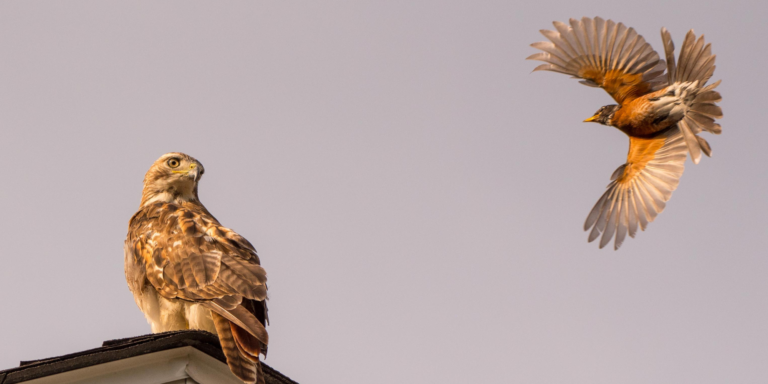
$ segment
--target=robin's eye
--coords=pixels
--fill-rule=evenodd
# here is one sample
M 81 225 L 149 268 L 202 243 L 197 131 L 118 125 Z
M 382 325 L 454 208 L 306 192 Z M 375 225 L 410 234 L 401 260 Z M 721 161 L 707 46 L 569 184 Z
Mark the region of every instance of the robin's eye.
M 169 167 L 174 168 L 178 167 L 180 164 L 179 160 L 178 159 L 172 158 L 173 159 L 169 159 L 167 163 Z

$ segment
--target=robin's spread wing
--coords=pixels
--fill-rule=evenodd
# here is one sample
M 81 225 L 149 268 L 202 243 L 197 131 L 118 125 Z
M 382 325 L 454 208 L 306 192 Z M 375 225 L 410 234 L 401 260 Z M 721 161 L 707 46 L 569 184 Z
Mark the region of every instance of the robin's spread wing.
M 623 105 L 638 97 L 662 88 L 666 85 L 666 79 L 664 75 L 665 63 L 646 41 L 631 28 L 627 28 L 621 23 L 617 23 L 597 17 L 592 19 L 586 17 L 581 20 L 570 19 L 570 26 L 558 21 L 553 22 L 556 31 L 540 30 L 550 42 L 538 42 L 530 45 L 543 51 L 526 58 L 546 62 L 533 70 L 545 70 L 563 73 L 582 79 L 581 84 L 605 89 L 619 104 Z
M 266 272 L 259 264 L 259 259 L 252 245 L 245 239 L 230 229 L 223 227 L 201 206 L 180 206 L 169 203 L 156 203 L 147 205 L 137 212 L 131 220 L 126 244 L 127 250 L 134 259 L 134 263 L 144 269 L 147 281 L 154 286 L 158 293 L 167 298 L 175 298 L 202 303 L 229 320 L 245 329 L 265 345 L 269 342 L 263 324 L 266 319 L 266 308 L 263 304 L 267 294 Z M 254 314 L 244 308 L 254 302 L 260 303 L 261 308 Z
M 630 137 L 630 146 L 627 161 L 612 174 L 612 181 L 605 192 L 592 209 L 585 222 L 585 231 L 591 230 L 588 239 L 590 243 L 602 234 L 600 248 L 604 247 L 615 236 L 614 249 L 618 249 L 623 242 L 627 233 L 631 238 L 635 236 L 639 224 L 640 229 L 644 230 L 664 208 L 672 193 L 676 189 L 684 169 L 684 164 L 687 154 L 686 143 L 679 128 L 676 126 L 652 138 L 644 138 Z

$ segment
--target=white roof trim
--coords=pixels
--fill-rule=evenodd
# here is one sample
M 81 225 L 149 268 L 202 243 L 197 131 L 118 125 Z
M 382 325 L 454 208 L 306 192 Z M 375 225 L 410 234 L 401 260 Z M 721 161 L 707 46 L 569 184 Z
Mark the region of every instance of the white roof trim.
M 189 376 L 200 384 L 240 384 L 244 383 L 232 373 L 228 365 L 192 347 L 183 347 L 190 349 L 189 356 L 190 358 L 186 368 L 186 371 Z
M 23 382 L 30 384 L 127 384 L 143 383 L 163 384 L 186 379 L 188 383 L 211 384 L 243 384 L 230 371 L 226 364 L 190 346 L 141 355 L 35 379 Z

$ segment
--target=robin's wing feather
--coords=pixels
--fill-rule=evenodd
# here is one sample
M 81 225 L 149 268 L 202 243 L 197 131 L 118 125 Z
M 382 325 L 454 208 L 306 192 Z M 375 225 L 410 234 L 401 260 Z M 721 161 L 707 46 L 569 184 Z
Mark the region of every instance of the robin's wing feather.
M 700 161 L 702 152 L 707 156 L 711 156 L 711 148 L 705 139 L 698 136 L 700 132 L 705 131 L 719 135 L 722 131 L 721 125 L 715 123 L 715 119 L 722 118 L 722 110 L 715 104 L 721 100 L 721 95 L 714 89 L 719 85 L 720 80 L 708 86 L 704 86 L 714 73 L 716 56 L 711 53 L 711 44 L 705 44 L 703 35 L 697 39 L 692 29 L 687 33 L 681 48 L 678 65 L 675 65 L 674 56 L 674 46 L 670 33 L 662 27 L 661 34 L 667 60 L 667 73 L 669 84 L 689 82 L 698 82 L 699 89 L 697 94 L 688 107 L 684 118 L 679 124 L 690 153 L 692 161 L 696 164 Z
M 676 75 L 674 79 L 675 82 L 697 81 L 703 86 L 711 77 L 715 69 L 714 63 L 716 56 L 711 53 L 711 44 L 705 44 L 703 35 L 698 38 L 691 29 L 686 35 L 681 50 Z
M 615 235 L 614 249 L 619 249 L 627 234 L 631 237 L 635 236 L 638 226 L 643 230 L 661 213 L 676 187 L 683 172 L 687 149 L 681 129 L 674 127 L 669 130 L 653 138 L 646 139 L 630 137 L 630 145 L 627 162 L 615 171 L 605 193 L 601 197 L 590 212 L 584 225 L 585 231 L 591 231 L 588 238 L 589 243 L 601 236 L 600 249 L 608 244 Z
M 666 80 L 663 76 L 665 66 L 663 61 L 647 42 L 631 28 L 627 28 L 621 23 L 616 23 L 611 20 L 606 21 L 599 17 L 592 19 L 584 17 L 580 20 L 570 19 L 570 26 L 558 21 L 553 23 L 557 31 L 544 30 L 540 31 L 550 42 L 535 42 L 532 46 L 543 51 L 527 58 L 546 62 L 533 70 L 546 70 L 567 74 L 583 79 L 581 83 L 590 86 L 604 88 L 618 103 L 623 105 L 640 96 L 662 88 L 666 85 Z
M 664 46 L 667 70 L 667 81 L 669 85 L 675 82 L 676 72 L 676 67 L 674 53 L 675 48 L 669 32 L 665 27 L 662 27 L 661 33 L 662 41 Z

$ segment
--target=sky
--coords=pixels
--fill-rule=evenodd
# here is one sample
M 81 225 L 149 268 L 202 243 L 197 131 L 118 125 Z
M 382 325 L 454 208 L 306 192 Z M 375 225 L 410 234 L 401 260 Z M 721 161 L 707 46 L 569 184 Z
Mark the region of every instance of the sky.
M 147 334 L 151 331 L 126 286 L 123 269 L 123 245 L 129 218 L 138 209 L 144 172 L 164 152 L 181 151 L 197 158 L 207 169 L 199 187 L 201 200 L 216 218 L 253 242 L 269 275 L 270 341 L 268 364 L 300 383 L 701 383 L 768 383 L 768 178 L 764 157 L 768 133 L 765 123 L 768 6 L 759 1 L 453 1 L 126 1 L 0 1 L 0 261 L 0 370 L 17 366 L 19 361 L 50 357 L 101 346 L 101 341 Z M 678 47 L 689 28 L 705 35 L 718 59 L 714 79 L 722 79 L 723 135 L 704 134 L 714 152 L 695 166 L 689 160 L 678 189 L 656 221 L 617 251 L 588 242 L 582 224 L 615 170 L 626 158 L 628 139 L 615 128 L 581 122 L 612 99 L 561 74 L 532 71 L 539 63 L 525 60 L 554 20 L 597 15 L 630 25 L 661 51 L 660 27 L 668 27 Z

